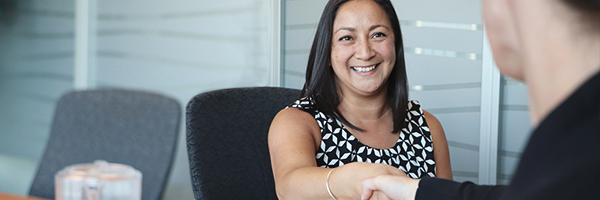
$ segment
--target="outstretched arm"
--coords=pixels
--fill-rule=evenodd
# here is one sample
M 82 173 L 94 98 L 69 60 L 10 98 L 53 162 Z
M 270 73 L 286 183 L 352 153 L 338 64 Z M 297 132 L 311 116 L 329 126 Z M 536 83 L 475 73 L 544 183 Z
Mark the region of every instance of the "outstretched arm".
M 411 178 L 404 176 L 397 176 L 381 175 L 363 181 L 363 190 L 362 199 L 371 199 L 373 192 L 383 193 L 387 199 L 402 200 L 475 200 L 491 200 L 500 199 L 506 190 L 506 186 L 480 186 L 468 181 L 461 183 L 450 180 L 438 178 L 424 178 L 420 180 Z
M 404 175 L 404 172 L 391 166 L 383 164 L 362 163 L 356 162 L 347 164 L 337 168 L 330 175 L 329 172 L 333 169 L 322 168 L 317 166 L 315 157 L 317 148 L 321 140 L 321 135 L 320 130 L 313 116 L 305 112 L 295 108 L 289 108 L 280 111 L 273 121 L 269 133 L 269 147 L 276 186 L 277 194 L 280 199 L 332 199 L 327 191 L 326 180 L 329 173 L 329 184 L 330 190 L 337 199 L 359 199 L 362 189 L 361 184 L 363 180 L 382 174 L 387 174 Z

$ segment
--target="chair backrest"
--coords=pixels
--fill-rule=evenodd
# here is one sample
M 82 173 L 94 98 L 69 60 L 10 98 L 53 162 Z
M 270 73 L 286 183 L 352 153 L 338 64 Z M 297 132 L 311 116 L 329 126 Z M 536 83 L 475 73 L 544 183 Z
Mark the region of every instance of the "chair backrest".
M 187 145 L 194 195 L 197 200 L 258 199 L 277 199 L 268 146 L 268 131 L 272 120 L 279 111 L 299 97 L 300 90 L 270 87 L 255 87 L 253 88 L 239 88 L 219 90 L 200 94 L 191 99 L 186 108 Z
M 116 89 L 100 89 L 98 90 L 78 91 L 67 93 L 58 101 L 47 146 L 30 190 L 29 195 L 52 199 L 54 198 L 54 175 L 60 170 L 69 165 L 81 163 L 90 163 L 98 159 L 105 160 L 112 163 L 127 164 L 142 172 L 142 200 L 156 200 L 161 199 L 168 178 L 174 155 L 181 115 L 181 107 L 177 101 L 168 97 L 153 93 Z

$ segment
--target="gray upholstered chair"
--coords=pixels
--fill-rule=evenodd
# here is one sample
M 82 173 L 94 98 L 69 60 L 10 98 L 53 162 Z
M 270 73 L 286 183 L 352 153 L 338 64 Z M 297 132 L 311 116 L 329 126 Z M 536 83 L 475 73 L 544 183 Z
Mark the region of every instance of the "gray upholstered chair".
M 113 163 L 127 164 L 141 171 L 143 176 L 142 181 L 142 200 L 160 200 L 168 178 L 174 155 L 181 115 L 181 108 L 179 103 L 173 99 L 162 95 L 145 92 L 115 89 L 102 89 L 98 90 L 69 92 L 58 101 L 48 142 L 37 172 L 28 195 L 54 199 L 54 175 L 60 170 L 69 165 L 80 163 L 90 163 L 97 159 L 101 159 Z
M 219 90 L 200 94 L 191 99 L 186 108 L 187 146 L 194 195 L 197 200 L 259 199 L 277 199 L 275 188 L 268 147 L 268 131 L 272 120 L 279 111 L 299 97 L 300 91 L 293 89 L 266 87 L 256 87 L 252 88 L 239 88 Z

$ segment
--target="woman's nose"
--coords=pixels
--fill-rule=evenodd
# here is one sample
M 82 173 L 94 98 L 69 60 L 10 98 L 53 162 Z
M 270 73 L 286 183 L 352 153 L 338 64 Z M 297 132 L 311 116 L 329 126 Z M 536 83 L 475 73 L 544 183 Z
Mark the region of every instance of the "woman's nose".
M 362 40 L 358 42 L 356 48 L 355 57 L 361 60 L 369 60 L 375 56 L 375 51 L 373 51 L 372 47 L 369 41 L 367 40 Z

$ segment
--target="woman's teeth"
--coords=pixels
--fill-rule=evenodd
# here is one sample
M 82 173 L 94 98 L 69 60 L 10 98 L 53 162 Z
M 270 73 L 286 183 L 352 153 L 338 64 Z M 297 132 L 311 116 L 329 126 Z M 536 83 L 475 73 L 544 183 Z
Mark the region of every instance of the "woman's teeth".
M 371 71 L 375 69 L 378 65 L 374 65 L 370 67 L 352 67 L 353 70 L 359 73 L 362 73 Z

